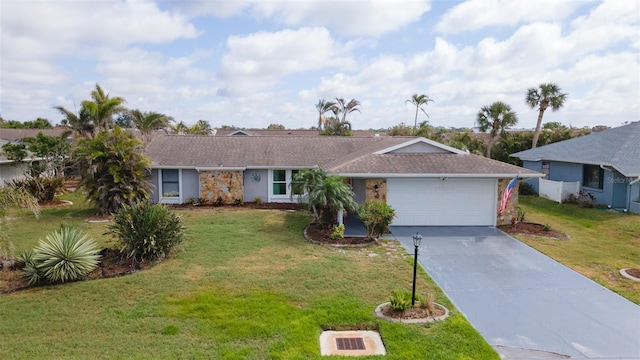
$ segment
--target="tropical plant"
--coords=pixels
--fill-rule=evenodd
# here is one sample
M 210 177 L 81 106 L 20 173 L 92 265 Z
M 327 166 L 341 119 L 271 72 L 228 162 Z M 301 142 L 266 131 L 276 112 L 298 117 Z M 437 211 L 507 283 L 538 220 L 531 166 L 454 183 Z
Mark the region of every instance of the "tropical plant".
M 110 233 L 114 234 L 119 238 L 122 245 L 122 249 L 130 257 L 149 260 L 163 260 L 173 248 L 184 240 L 184 227 L 179 216 L 162 205 L 139 202 L 129 205 L 124 205 L 115 216 L 113 222 L 109 227 Z
M 34 250 L 28 250 L 18 255 L 18 260 L 24 263 L 23 272 L 22 276 L 26 279 L 29 285 L 34 285 L 42 281 L 43 277 L 42 271 L 38 267 L 38 262 L 34 258 Z
M 281 124 L 272 123 L 268 125 L 266 129 L 269 130 L 286 130 L 285 126 Z
M 361 111 L 357 108 L 361 105 L 359 101 L 352 99 L 347 102 L 344 98 L 335 98 L 336 102 L 331 106 L 331 110 L 334 114 L 337 119 L 342 123 L 346 123 L 347 121 L 346 119 L 347 115 L 355 111 L 359 112 Z
M 188 133 L 198 135 L 210 135 L 213 131 L 213 130 L 210 124 L 205 120 L 199 120 L 189 129 Z
M 79 185 L 87 191 L 88 199 L 94 204 L 99 215 L 105 215 L 117 212 L 123 204 L 129 204 L 148 199 L 150 195 L 151 185 L 148 179 L 150 160 L 143 153 L 143 144 L 131 131 L 123 130 L 117 126 L 111 131 L 99 132 L 95 139 L 82 139 L 78 144 L 73 155 L 81 171 L 82 177 Z
M 289 186 L 291 190 L 291 198 L 295 194 L 301 198 L 306 203 L 308 208 L 312 213 L 314 217 L 314 221 L 317 223 L 321 223 L 320 212 L 316 204 L 309 201 L 309 194 L 313 192 L 315 189 L 320 187 L 327 177 L 326 173 L 321 168 L 313 168 L 311 169 L 303 169 L 293 174 L 292 181 Z
M 347 121 L 343 122 L 337 118 L 333 116 L 325 119 L 325 129 L 319 135 L 334 136 L 353 136 L 352 128 L 351 123 Z
M 99 84 L 95 84 L 95 89 L 91 91 L 90 95 L 92 100 L 85 100 L 81 102 L 82 107 L 88 114 L 96 128 L 102 130 L 107 130 L 115 127 L 114 114 L 127 111 L 122 104 L 127 101 L 121 97 L 110 97 L 108 92 L 106 94 Z
M 328 112 L 332 109 L 335 104 L 335 103 L 331 101 L 326 101 L 324 98 L 319 100 L 317 104 L 315 105 L 316 109 L 318 112 L 318 130 L 322 130 L 323 126 L 325 125 L 325 121 L 324 114 Z
M 532 148 L 536 148 L 537 145 L 544 112 L 550 107 L 554 112 L 563 107 L 568 95 L 567 93 L 563 93 L 560 87 L 554 83 L 544 83 L 535 88 L 529 88 L 526 94 L 525 101 L 529 107 L 533 109 L 537 107 L 539 112 L 532 142 Z
M 394 290 L 390 299 L 390 304 L 391 308 L 395 311 L 404 311 L 413 307 L 412 302 L 412 293 L 406 290 Z
M 88 111 L 82 106 L 78 113 L 73 112 L 61 106 L 57 106 L 53 108 L 55 108 L 66 117 L 61 121 L 62 125 L 66 127 L 72 131 L 76 134 L 82 137 L 88 138 L 94 136 L 95 129 L 95 125 Z
M 429 119 L 429 116 L 425 110 L 424 111 L 423 105 L 425 108 L 428 104 L 428 102 L 432 102 L 434 101 L 425 94 L 413 94 L 411 98 L 405 101 L 405 104 L 409 103 L 415 106 L 415 113 L 414 122 L 413 135 L 415 136 L 417 132 L 417 123 L 418 111 L 421 110 Z
M 508 104 L 498 101 L 489 106 L 485 106 L 477 113 L 477 121 L 480 131 L 484 132 L 489 131 L 490 136 L 488 142 L 485 157 L 490 158 L 494 142 L 500 133 L 504 133 L 507 128 L 516 124 L 518 120 L 516 113 L 512 111 L 511 107 Z
M 342 177 L 334 176 L 329 176 L 308 194 L 308 203 L 318 209 L 320 222 L 321 226 L 325 227 L 336 222 L 338 212 L 357 211 L 358 206 L 354 199 L 354 194 L 350 186 L 346 183 Z
M 13 188 L 24 190 L 36 198 L 38 202 L 45 201 L 52 201 L 55 197 L 55 195 L 61 191 L 64 185 L 64 178 L 60 176 L 54 177 L 28 177 L 12 179 L 12 180 L 6 183 L 6 186 Z
M 397 125 L 392 127 L 387 130 L 387 135 L 390 136 L 410 136 L 414 133 L 413 129 L 409 126 L 408 126 L 403 123 L 401 123 Z
M 97 267 L 100 257 L 96 243 L 86 235 L 82 234 L 78 228 L 63 226 L 58 230 L 46 235 L 46 241 L 40 240 L 39 245 L 30 252 L 23 255 L 22 259 L 25 263 L 25 276 L 31 284 L 36 283 L 43 279 L 54 283 L 80 280 Z
M 137 109 L 130 111 L 132 124 L 139 130 L 145 145 L 150 142 L 152 133 L 158 130 L 165 129 L 171 125 L 172 118 L 163 114 L 155 112 L 142 112 Z
M 377 238 L 385 234 L 395 215 L 395 210 L 383 200 L 373 199 L 375 200 L 367 200 L 359 206 L 358 214 L 360 219 L 364 223 L 367 233 L 367 237 L 372 239 Z

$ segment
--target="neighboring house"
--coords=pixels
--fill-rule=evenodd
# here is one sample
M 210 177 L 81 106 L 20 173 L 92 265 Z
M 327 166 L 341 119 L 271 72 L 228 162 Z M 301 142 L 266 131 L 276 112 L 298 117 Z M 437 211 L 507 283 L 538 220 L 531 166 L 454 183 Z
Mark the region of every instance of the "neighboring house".
M 218 136 L 320 136 L 321 130 L 297 129 L 277 130 L 259 129 L 216 129 L 213 135 Z M 375 136 L 381 134 L 370 130 L 353 130 L 353 136 L 358 137 Z
M 623 126 L 547 145 L 533 149 L 511 154 L 511 156 L 521 158 L 524 168 L 544 173 L 548 180 L 571 182 L 580 182 L 581 189 L 593 195 L 596 203 L 627 210 L 634 213 L 640 213 L 640 120 Z M 537 192 L 539 189 L 539 181 L 535 179 L 527 180 Z
M 153 202 L 168 203 L 184 203 L 191 199 L 200 199 L 207 203 L 232 204 L 260 200 L 264 202 L 297 202 L 299 197 L 291 192 L 290 183 L 294 174 L 301 169 L 320 168 L 331 174 L 344 177 L 351 184 L 358 204 L 370 199 L 384 200 L 396 210 L 397 216 L 393 223 L 397 225 L 471 225 L 490 226 L 510 222 L 516 214 L 517 188 L 506 212 L 499 216 L 497 212 L 502 192 L 507 183 L 519 172 L 524 179 L 543 175 L 536 172 L 464 152 L 424 138 L 404 137 L 338 137 L 228 136 L 165 135 L 154 137 L 145 150 L 152 161 Z
M 51 129 L 14 129 L 0 128 L 0 187 L 15 179 L 20 179 L 25 177 L 25 172 L 28 167 L 26 163 L 21 164 L 17 164 L 12 160 L 7 159 L 2 152 L 1 147 L 7 143 L 18 142 L 25 137 L 36 137 L 39 132 L 49 136 L 61 136 L 66 129 L 59 127 Z M 24 162 L 39 160 L 32 158 L 26 158 Z

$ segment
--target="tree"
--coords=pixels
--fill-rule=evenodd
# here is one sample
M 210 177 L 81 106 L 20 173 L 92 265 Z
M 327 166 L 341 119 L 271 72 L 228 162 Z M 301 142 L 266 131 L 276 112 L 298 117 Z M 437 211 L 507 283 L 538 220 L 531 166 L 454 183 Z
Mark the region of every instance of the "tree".
M 80 110 L 77 114 L 68 110 L 61 106 L 53 107 L 61 112 L 65 117 L 61 122 L 63 126 L 65 126 L 76 134 L 86 138 L 94 137 L 94 133 L 95 127 L 94 123 L 88 111 L 82 106 Z
M 349 185 L 345 183 L 343 178 L 335 176 L 328 176 L 322 169 L 314 168 L 301 170 L 293 176 L 291 187 L 293 194 L 298 194 L 306 203 L 314 217 L 314 222 L 322 227 L 335 223 L 338 211 L 356 211 L 358 206 L 354 199 L 354 194 Z
M 404 124 L 405 123 L 401 123 L 397 125 L 392 127 L 387 130 L 387 135 L 392 136 L 410 136 L 415 132 L 411 127 Z
M 190 129 L 189 127 L 188 133 L 198 135 L 209 135 L 211 134 L 213 130 L 210 124 L 205 120 L 198 120 Z
M 358 206 L 354 199 L 354 194 L 350 186 L 344 182 L 343 177 L 333 176 L 328 176 L 316 187 L 314 187 L 312 191 L 308 193 L 308 204 L 317 208 L 321 226 L 324 227 L 336 223 L 337 216 L 338 212 L 357 211 Z
M 271 123 L 267 128 L 267 130 L 284 130 L 286 129 L 284 125 L 280 124 Z
M 94 126 L 101 130 L 106 130 L 110 129 L 115 125 L 113 115 L 119 112 L 124 112 L 126 109 L 121 105 L 126 102 L 124 98 L 120 97 L 111 98 L 107 92 L 106 94 L 99 84 L 95 84 L 95 88 L 90 95 L 93 100 L 85 100 L 81 103 L 84 110 L 86 111 L 93 122 Z
M 545 111 L 550 107 L 554 112 L 563 107 L 568 95 L 569 94 L 561 92 L 561 88 L 555 83 L 543 83 L 537 88 L 531 88 L 527 90 L 525 101 L 529 107 L 533 109 L 537 107 L 539 111 L 537 122 L 533 137 L 532 148 L 536 148 L 539 136 L 543 116 Z
M 361 105 L 359 101 L 352 99 L 347 103 L 344 98 L 335 98 L 336 102 L 330 107 L 331 111 L 333 112 L 335 116 L 340 122 L 345 123 L 347 122 L 346 118 L 348 114 L 356 111 L 359 112 L 361 111 L 357 108 Z
M 138 201 L 146 201 L 150 195 L 151 185 L 148 179 L 150 160 L 143 155 L 144 147 L 142 142 L 130 131 L 116 127 L 111 131 L 100 131 L 94 139 L 81 139 L 75 149 L 74 158 L 78 164 L 82 175 L 80 185 L 87 193 L 88 199 L 94 204 L 99 215 L 105 215 L 117 212 L 123 204 L 130 205 Z
M 484 132 L 489 131 L 489 138 L 486 151 L 486 157 L 490 158 L 494 142 L 500 133 L 504 133 L 507 128 L 516 124 L 518 120 L 516 115 L 508 104 L 498 101 L 489 106 L 485 106 L 477 113 L 477 120 L 480 131 Z
M 350 122 L 346 121 L 342 122 L 337 118 L 333 116 L 325 119 L 325 129 L 319 135 L 336 136 L 353 136 L 352 128 Z
M 423 106 L 427 106 L 429 102 L 433 102 L 433 100 L 429 98 L 427 94 L 413 94 L 411 99 L 406 100 L 405 103 L 411 103 L 415 108 L 414 128 L 413 135 L 416 136 L 417 127 L 417 123 L 418 111 L 421 110 L 429 119 L 429 116 L 424 109 Z
M 331 110 L 335 103 L 331 101 L 327 101 L 323 98 L 324 99 L 320 99 L 316 105 L 316 111 L 317 109 L 319 115 L 318 120 L 318 130 L 322 130 L 323 126 L 325 125 L 325 121 L 324 114 Z
M 155 112 L 142 112 L 137 109 L 130 111 L 131 121 L 134 126 L 139 130 L 145 145 L 150 142 L 152 133 L 158 130 L 165 129 L 170 126 L 170 122 L 174 119 L 163 114 Z

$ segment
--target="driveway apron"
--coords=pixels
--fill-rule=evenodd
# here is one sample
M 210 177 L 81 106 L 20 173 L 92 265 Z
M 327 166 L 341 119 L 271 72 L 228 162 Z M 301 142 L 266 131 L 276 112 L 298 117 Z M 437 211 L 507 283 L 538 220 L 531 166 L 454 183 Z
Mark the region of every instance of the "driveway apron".
M 419 231 L 424 238 L 419 249 L 418 261 L 457 307 L 503 358 L 520 359 L 569 358 L 586 359 L 640 359 L 640 307 L 519 241 L 492 227 L 391 227 L 391 232 L 412 255 L 414 250 L 412 235 Z

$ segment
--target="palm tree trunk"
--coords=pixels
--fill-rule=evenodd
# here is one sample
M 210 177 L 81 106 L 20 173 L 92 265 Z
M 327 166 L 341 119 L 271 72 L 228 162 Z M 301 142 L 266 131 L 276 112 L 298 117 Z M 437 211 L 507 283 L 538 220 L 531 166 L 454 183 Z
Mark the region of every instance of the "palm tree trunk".
M 413 136 L 416 136 L 417 132 L 417 119 L 419 107 L 420 106 L 416 106 L 416 111 L 415 115 L 414 122 Z
M 486 153 L 485 157 L 490 158 L 491 158 L 491 153 L 493 145 L 494 140 L 492 136 L 488 141 Z
M 532 143 L 532 149 L 537 147 L 537 144 L 540 132 L 541 124 L 544 112 L 544 109 L 540 109 L 537 121 L 537 124 L 535 129 L 533 138 Z

